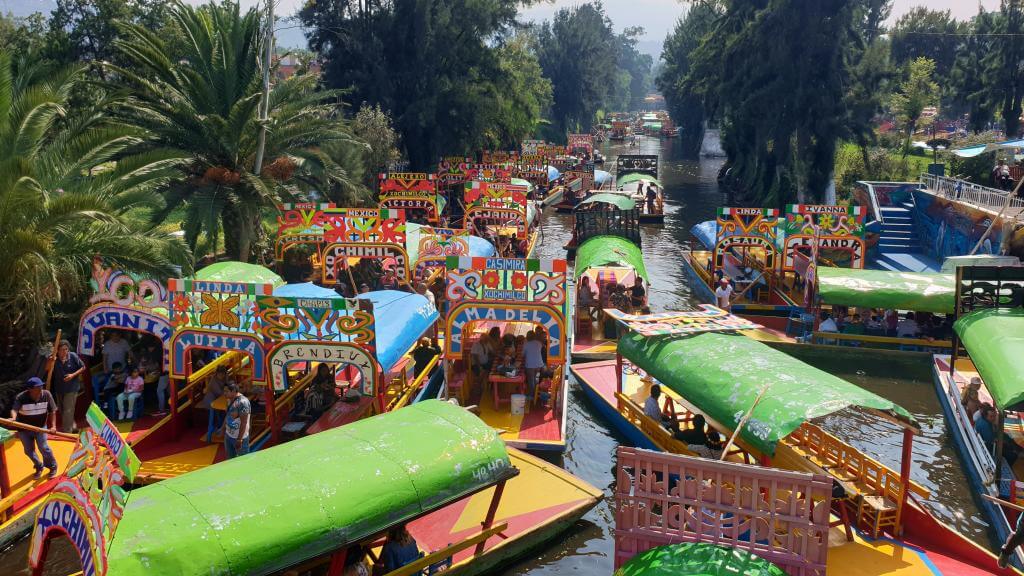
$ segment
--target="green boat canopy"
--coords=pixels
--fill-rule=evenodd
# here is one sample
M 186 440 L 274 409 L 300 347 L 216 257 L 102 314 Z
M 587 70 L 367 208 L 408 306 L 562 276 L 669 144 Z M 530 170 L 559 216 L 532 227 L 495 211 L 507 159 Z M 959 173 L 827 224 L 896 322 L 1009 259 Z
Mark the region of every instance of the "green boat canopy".
M 1024 363 L 1021 359 L 1024 354 L 1024 308 L 1008 309 L 988 309 L 972 312 L 961 317 L 954 323 L 954 329 L 966 349 L 997 406 L 1002 409 L 1020 410 L 1024 400 Z
M 627 239 L 617 236 L 596 236 L 587 240 L 577 248 L 574 269 L 576 280 L 586 271 L 591 268 L 606 266 L 631 267 L 649 284 L 649 279 L 640 248 Z
M 14 437 L 14 433 L 7 429 L 0 427 L 0 445 L 4 444 L 9 440 Z
M 108 553 L 109 573 L 121 576 L 191 576 L 268 574 L 319 556 L 381 532 L 516 475 L 503 442 L 494 430 L 463 408 L 444 402 L 432 400 L 283 444 L 132 491 Z
M 785 572 L 774 564 L 747 551 L 709 543 L 681 543 L 655 547 L 639 553 L 614 572 L 614 576 L 785 576 Z
M 634 173 L 629 173 L 617 178 L 616 182 L 617 186 L 622 186 L 637 181 L 641 181 L 641 180 L 650 182 L 660 188 L 665 188 L 658 179 L 648 174 L 633 172 Z
M 518 178 L 511 178 L 510 183 L 514 185 L 525 186 L 527 187 L 528 192 L 535 190 L 535 185 L 528 181 L 524 179 Z
M 818 267 L 817 271 L 819 296 L 822 302 L 836 305 L 945 313 L 954 312 L 955 290 L 955 277 L 948 274 L 897 272 L 827 267 Z
M 276 287 L 285 284 L 284 280 L 274 272 L 262 266 L 235 261 L 226 261 L 212 264 L 197 271 L 194 277 L 198 280 L 225 282 L 269 283 Z
M 635 209 L 636 203 L 634 199 L 624 194 L 617 194 L 604 192 L 591 195 L 579 203 L 577 208 L 589 205 L 602 203 L 612 205 L 623 211 Z
M 705 333 L 685 338 L 646 338 L 635 333 L 619 340 L 618 349 L 620 354 L 661 382 L 713 420 L 731 431 L 749 410 L 763 389 L 768 388 L 739 435 L 745 442 L 765 454 L 774 455 L 777 443 L 798 428 L 803 422 L 855 406 L 887 412 L 903 421 L 916 426 L 913 417 L 903 408 L 892 402 L 743 335 L 720 333 Z

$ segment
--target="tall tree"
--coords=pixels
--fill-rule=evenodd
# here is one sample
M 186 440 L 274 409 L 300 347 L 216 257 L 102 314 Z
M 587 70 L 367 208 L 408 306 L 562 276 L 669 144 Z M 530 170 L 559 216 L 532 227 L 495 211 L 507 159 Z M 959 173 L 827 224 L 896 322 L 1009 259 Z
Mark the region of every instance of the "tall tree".
M 597 113 L 609 100 L 609 88 L 617 82 L 618 69 L 616 65 L 619 45 L 603 6 L 598 2 L 559 9 L 551 21 L 544 23 L 539 30 L 539 59 L 545 75 L 553 83 L 553 96 L 552 119 L 559 132 L 589 131 Z
M 919 5 L 897 19 L 891 31 L 891 49 L 892 59 L 895 65 L 902 67 L 923 56 L 935 62 L 935 72 L 938 78 L 944 79 L 948 78 L 955 62 L 958 49 L 961 43 L 961 24 L 953 18 L 949 10 L 932 10 Z
M 920 57 L 909 63 L 906 77 L 900 84 L 898 90 L 891 96 L 891 106 L 905 133 L 904 156 L 909 152 L 911 138 L 916 131 L 922 118 L 922 113 L 926 107 L 936 105 L 938 96 L 939 88 L 933 79 L 935 71 L 935 63 L 928 58 Z
M 993 34 L 999 27 L 999 13 L 981 10 L 965 27 L 969 33 L 964 39 L 951 75 L 952 102 L 959 107 L 968 112 L 971 129 L 976 132 L 984 130 L 995 117 L 995 112 L 999 105 L 999 95 L 993 84 L 993 79 L 986 69 L 986 64 L 995 58 L 991 55 L 995 49 L 997 35 Z
M 260 218 L 283 201 L 306 199 L 306 190 L 329 191 L 337 186 L 356 186 L 328 150 L 334 145 L 353 142 L 341 117 L 340 92 L 316 90 L 317 77 L 298 73 L 271 86 L 265 160 L 261 174 L 253 173 L 260 124 L 259 103 L 262 95 L 261 66 L 263 37 L 260 14 L 252 9 L 242 15 L 237 4 L 211 4 L 196 8 L 176 2 L 169 12 L 176 33 L 183 35 L 187 42 L 170 41 L 141 25 L 128 24 L 116 46 L 126 65 L 111 67 L 134 98 L 120 110 L 124 118 L 152 135 L 146 146 L 180 151 L 190 159 L 164 189 L 168 207 L 163 215 L 184 207 L 186 238 L 194 248 L 203 232 L 208 240 L 217 238 L 222 230 L 229 255 L 244 262 L 254 258 L 254 245 L 264 237 Z
M 644 27 L 627 27 L 618 37 L 619 46 L 617 64 L 620 70 L 628 74 L 629 82 L 627 89 L 623 91 L 622 98 L 626 103 L 625 109 L 637 110 L 642 107 L 643 101 L 653 86 L 653 79 L 652 72 L 653 58 L 648 54 L 641 53 L 637 48 L 639 40 L 645 33 Z
M 500 38 L 514 25 L 518 2 L 514 0 L 397 0 L 390 2 L 365 2 L 361 0 L 320 0 L 306 4 L 299 16 L 309 30 L 310 46 L 324 58 L 324 77 L 328 86 L 351 89 L 354 100 L 378 104 L 393 117 L 413 169 L 428 169 L 443 153 L 468 153 L 481 144 L 496 109 L 500 108 L 498 88 L 501 71 L 497 52 Z
M 536 37 L 526 33 L 520 33 L 502 43 L 497 52 L 499 75 L 496 79 L 498 102 L 488 133 L 489 142 L 484 143 L 490 149 L 518 149 L 521 141 L 534 135 L 544 114 L 552 103 L 552 85 L 550 80 L 544 76 L 536 52 Z
M 673 119 L 679 126 L 684 149 L 690 155 L 696 155 L 700 150 L 704 133 L 705 105 L 701 94 L 694 90 L 683 81 L 690 73 L 692 54 L 710 31 L 720 13 L 716 7 L 709 3 L 695 3 L 689 9 L 684 17 L 679 19 L 665 41 L 661 57 L 663 64 L 656 78 L 656 85 L 666 100 L 666 104 Z
M 98 253 L 126 270 L 165 277 L 176 273 L 175 266 L 183 266 L 188 274 L 191 259 L 185 246 L 165 229 L 149 224 L 146 214 L 162 204 L 154 190 L 165 181 L 180 158 L 174 151 L 137 155 L 130 153 L 143 134 L 113 120 L 104 114 L 117 100 L 103 100 L 100 105 L 69 120 L 64 116 L 74 85 L 84 79 L 81 65 L 57 71 L 34 66 L 13 71 L 10 53 L 0 50 L 0 246 L 0 327 L 6 333 L 17 333 L 34 338 L 42 336 L 50 309 L 84 293 L 92 259 Z
M 1020 120 L 1024 95 L 1024 69 L 1020 66 L 1024 59 L 1024 0 L 1002 0 L 995 28 L 996 35 L 993 40 L 993 49 L 984 60 L 987 74 L 993 81 L 992 89 L 997 93 L 1003 120 L 1005 133 L 1008 138 L 1016 137 L 1020 131 Z

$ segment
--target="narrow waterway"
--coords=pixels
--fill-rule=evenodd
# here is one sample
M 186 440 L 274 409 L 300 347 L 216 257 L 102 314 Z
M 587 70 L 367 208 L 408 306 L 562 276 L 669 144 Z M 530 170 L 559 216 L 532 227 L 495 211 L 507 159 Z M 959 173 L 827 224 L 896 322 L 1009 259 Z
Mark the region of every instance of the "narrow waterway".
M 643 250 L 652 285 L 650 295 L 653 309 L 660 311 L 695 304 L 682 272 L 680 253 L 692 239 L 688 231 L 694 224 L 714 217 L 716 208 L 726 203 L 715 182 L 721 160 L 682 160 L 673 142 L 642 137 L 639 148 L 617 145 L 604 147 L 610 172 L 617 154 L 661 154 L 661 180 L 666 188 L 666 219 L 663 226 L 646 225 L 643 232 Z M 620 440 L 588 406 L 582 394 L 573 387 L 569 411 L 569 443 L 563 459 L 564 468 L 603 490 L 607 498 L 584 517 L 584 521 L 544 550 L 505 569 L 502 574 L 557 575 L 571 574 L 611 575 L 614 521 L 610 501 L 614 479 L 614 452 Z M 940 518 L 987 546 L 987 527 L 969 491 L 959 458 L 949 441 L 939 405 L 930 381 L 917 381 L 894 374 L 882 377 L 859 374 L 856 366 L 822 365 L 818 366 L 901 404 L 918 418 L 924 433 L 914 442 L 914 479 L 933 491 L 928 506 Z M 856 413 L 827 417 L 824 426 L 876 458 L 898 469 L 902 434 L 893 424 Z M 545 216 L 537 256 L 544 258 L 565 258 L 563 247 L 570 235 L 570 217 L 549 211 Z M 0 555 L 0 575 L 26 575 L 27 541 L 23 541 Z M 57 552 L 56 556 L 66 560 L 70 554 Z

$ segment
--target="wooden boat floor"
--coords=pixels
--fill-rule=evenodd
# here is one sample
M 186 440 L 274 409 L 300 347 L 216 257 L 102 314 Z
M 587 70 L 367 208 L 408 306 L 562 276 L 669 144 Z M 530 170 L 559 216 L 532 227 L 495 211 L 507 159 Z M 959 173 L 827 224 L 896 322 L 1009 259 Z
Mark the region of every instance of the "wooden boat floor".
M 479 417 L 490 426 L 498 430 L 501 438 L 506 442 L 522 442 L 564 444 L 565 440 L 562 436 L 560 422 L 552 408 L 538 405 L 528 407 L 529 411 L 522 415 L 512 415 L 510 407 L 506 401 L 500 408 L 495 408 L 492 396 L 491 387 L 487 385 L 486 390 L 476 386 L 471 392 L 468 401 L 469 405 L 477 405 L 480 410 Z M 460 380 L 464 378 L 464 374 L 459 374 L 454 377 Z
M 830 531 L 830 547 L 827 564 L 829 576 L 933 576 L 937 575 L 962 576 L 982 575 L 988 572 L 963 563 L 934 550 L 921 543 L 896 541 L 885 538 L 871 540 L 856 532 L 853 542 L 847 542 L 841 528 Z M 600 361 L 572 366 L 572 371 L 581 385 L 593 390 L 612 405 L 616 405 L 614 394 L 616 387 L 616 363 L 612 361 Z M 623 388 L 625 395 L 641 406 L 649 395 L 650 384 L 643 382 L 639 376 L 631 374 L 624 379 Z M 662 393 L 674 398 L 679 397 L 664 387 Z
M 512 464 L 519 470 L 519 474 L 507 482 L 495 518 L 495 523 L 508 522 L 508 528 L 502 536 L 494 536 L 486 541 L 484 555 L 498 548 L 520 544 L 532 546 L 555 534 L 541 535 L 542 530 L 560 521 L 575 521 L 598 502 L 602 494 L 599 490 L 565 472 L 556 466 L 510 447 L 509 454 Z M 479 532 L 495 489 L 491 488 L 429 514 L 410 523 L 408 529 L 424 552 L 435 551 Z M 453 569 L 465 562 L 473 553 L 472 547 L 455 555 Z
M 10 480 L 12 493 L 16 493 L 26 490 L 23 496 L 18 499 L 11 509 L 13 515 L 6 522 L 0 523 L 0 531 L 9 523 L 17 521 L 47 494 L 57 484 L 57 479 L 49 480 L 44 476 L 39 479 L 33 479 L 34 469 L 33 464 L 25 454 L 20 441 L 16 436 L 3 445 L 4 455 Z M 58 465 L 58 472 L 63 472 L 66 468 L 71 455 L 74 449 L 75 443 L 69 440 L 50 438 L 48 442 Z

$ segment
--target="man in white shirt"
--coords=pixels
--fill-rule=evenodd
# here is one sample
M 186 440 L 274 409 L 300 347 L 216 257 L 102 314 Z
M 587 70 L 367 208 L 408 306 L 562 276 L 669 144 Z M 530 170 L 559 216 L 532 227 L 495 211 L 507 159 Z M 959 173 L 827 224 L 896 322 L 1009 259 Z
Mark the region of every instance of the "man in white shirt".
M 828 312 L 822 312 L 822 320 L 818 328 L 818 332 L 828 332 L 835 333 L 839 332 L 838 326 L 835 321 Z
M 661 423 L 664 418 L 658 400 L 661 393 L 660 386 L 657 384 L 653 384 L 650 389 L 650 395 L 646 400 L 644 406 L 644 414 L 657 422 Z
M 131 358 L 130 354 L 131 346 L 129 342 L 121 336 L 120 332 L 116 331 L 111 331 L 107 336 L 102 347 L 102 351 L 104 366 L 104 372 L 110 374 L 113 370 L 113 364 L 120 364 L 125 367 L 129 366 L 131 362 Z
M 718 307 L 729 312 L 731 305 L 731 298 L 733 293 L 733 289 L 727 278 L 723 277 L 720 281 L 720 285 L 715 291 L 716 302 Z
M 904 319 L 900 320 L 897 325 L 897 337 L 901 337 L 911 338 L 916 337 L 920 331 L 915 319 L 915 316 L 913 312 L 908 312 Z
M 426 284 L 421 282 L 416 285 L 416 292 L 421 295 L 427 298 L 430 303 L 436 308 L 436 304 L 435 297 L 432 291 L 429 290 Z

